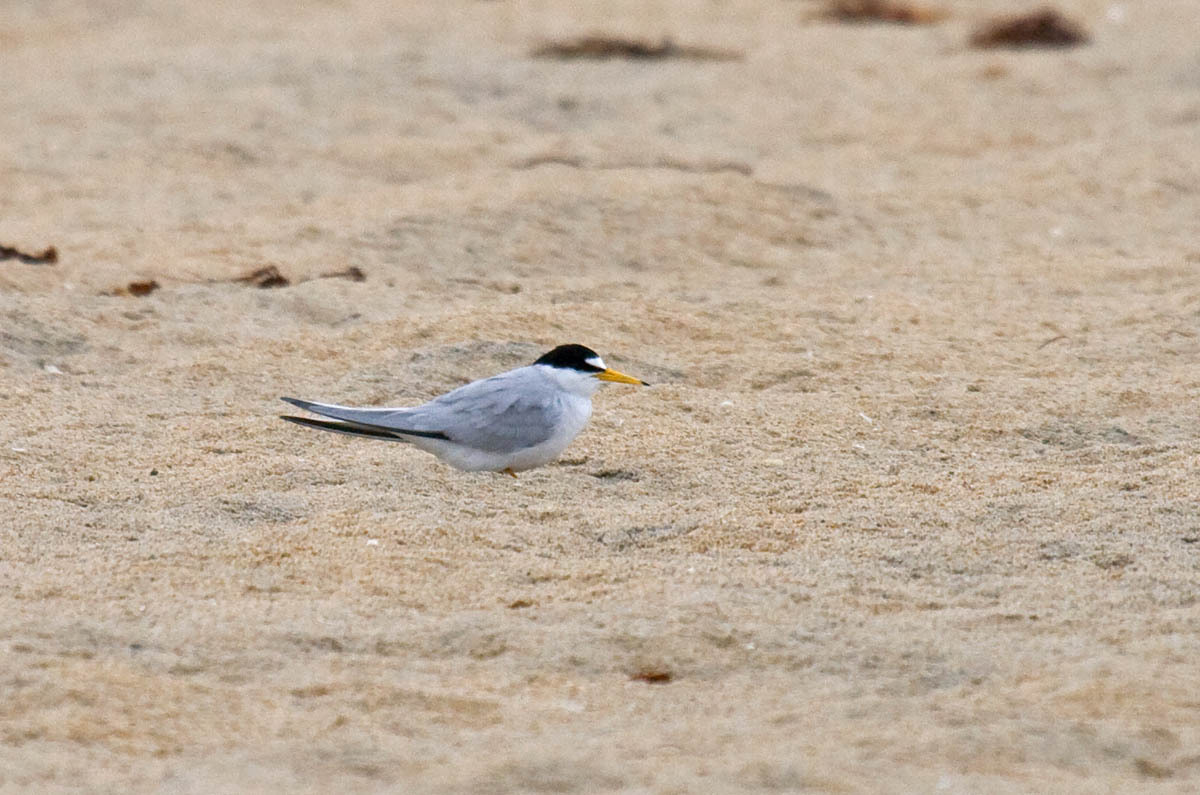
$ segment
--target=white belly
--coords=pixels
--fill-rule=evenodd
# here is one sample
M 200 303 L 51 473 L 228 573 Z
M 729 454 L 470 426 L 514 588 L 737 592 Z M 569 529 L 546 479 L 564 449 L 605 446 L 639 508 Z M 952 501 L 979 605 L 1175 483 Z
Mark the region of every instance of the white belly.
M 591 413 L 591 402 L 589 398 L 567 394 L 564 398 L 564 410 L 552 436 L 542 443 L 510 452 L 501 453 L 475 449 L 449 441 L 423 438 L 413 440 L 413 445 L 433 454 L 453 467 L 468 471 L 499 471 L 507 469 L 522 471 L 545 465 L 560 456 L 586 425 Z

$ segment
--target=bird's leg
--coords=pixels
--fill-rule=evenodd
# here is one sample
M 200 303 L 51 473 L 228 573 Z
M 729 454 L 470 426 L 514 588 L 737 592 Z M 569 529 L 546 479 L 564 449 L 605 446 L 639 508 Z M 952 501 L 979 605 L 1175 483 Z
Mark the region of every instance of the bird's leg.
M 500 471 L 505 474 L 507 474 L 513 478 L 517 480 L 517 474 L 510 468 L 506 468 Z

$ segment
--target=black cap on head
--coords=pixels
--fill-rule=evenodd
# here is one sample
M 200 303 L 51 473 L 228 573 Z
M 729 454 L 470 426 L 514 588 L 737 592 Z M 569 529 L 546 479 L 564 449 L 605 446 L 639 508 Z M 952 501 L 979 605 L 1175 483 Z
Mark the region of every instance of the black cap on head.
M 545 365 L 584 372 L 602 372 L 605 368 L 595 363 L 603 361 L 597 353 L 583 345 L 575 344 L 559 345 L 537 359 L 534 364 Z

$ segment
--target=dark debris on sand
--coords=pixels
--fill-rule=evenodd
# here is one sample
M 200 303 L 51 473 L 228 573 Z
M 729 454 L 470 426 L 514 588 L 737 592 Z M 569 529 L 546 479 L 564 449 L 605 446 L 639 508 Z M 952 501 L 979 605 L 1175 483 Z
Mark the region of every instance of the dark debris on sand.
M 240 283 L 263 289 L 289 287 L 293 282 L 281 272 L 276 265 L 267 265 L 242 276 L 227 280 L 234 283 Z M 355 282 L 362 282 L 366 280 L 366 274 L 362 269 L 356 266 L 350 266 L 342 270 L 329 272 L 321 274 L 314 278 L 321 279 L 344 279 Z
M 262 289 L 288 287 L 292 283 L 279 270 L 275 265 L 269 265 L 257 269 L 245 275 L 231 279 L 232 282 L 245 284 Z
M 329 272 L 320 275 L 318 278 L 327 279 L 344 279 L 355 282 L 362 282 L 366 280 L 365 272 L 360 268 L 356 266 L 350 266 L 342 270 Z
M 152 279 L 131 281 L 126 285 L 114 289 L 108 292 L 109 295 L 118 296 L 144 297 L 160 289 L 162 285 L 156 280 Z
M 830 0 L 821 16 L 828 19 L 850 22 L 882 22 L 911 25 L 932 24 L 940 21 L 948 17 L 948 12 L 942 9 L 898 0 Z
M 669 671 L 664 669 L 654 668 L 645 668 L 637 671 L 631 674 L 630 679 L 634 681 L 638 681 L 650 684 L 665 684 L 671 682 L 675 676 Z
M 600 60 L 604 59 L 655 60 L 677 59 L 703 61 L 725 61 L 741 59 L 742 54 L 734 51 L 698 46 L 678 45 L 667 36 L 657 42 L 647 40 L 599 35 L 590 35 L 575 39 L 550 42 L 537 46 L 532 53 L 533 57 L 558 60 L 577 59 Z
M 996 18 L 984 24 L 973 33 L 970 39 L 971 46 L 978 48 L 1047 48 L 1076 46 L 1087 43 L 1090 39 L 1086 31 L 1078 24 L 1066 18 L 1054 8 L 1044 8 L 1027 14 Z
M 205 282 L 209 284 L 222 283 L 241 284 L 260 289 L 281 288 L 291 286 L 294 282 L 283 274 L 279 267 L 273 264 L 260 267 L 242 275 L 227 279 L 210 279 Z M 105 292 L 105 295 L 143 297 L 161 289 L 162 285 L 155 279 L 146 279 L 133 281 Z M 349 266 L 341 270 L 327 272 L 314 277 L 312 279 L 343 279 L 355 282 L 362 282 L 366 280 L 366 273 L 358 266 Z
M 12 259 L 25 264 L 55 264 L 58 260 L 58 252 L 54 246 L 47 247 L 40 253 L 30 253 L 24 252 L 14 247 L 0 245 L 0 261 Z

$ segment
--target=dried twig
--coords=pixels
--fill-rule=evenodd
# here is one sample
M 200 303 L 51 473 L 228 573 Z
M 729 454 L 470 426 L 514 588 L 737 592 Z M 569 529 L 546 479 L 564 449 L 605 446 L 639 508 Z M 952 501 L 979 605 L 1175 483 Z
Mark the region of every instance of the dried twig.
M 365 272 L 360 268 L 356 266 L 350 266 L 340 271 L 327 272 L 317 277 L 324 279 L 333 279 L 338 278 L 356 282 L 362 282 L 366 280 Z
M 262 289 L 288 287 L 292 283 L 279 270 L 275 265 L 268 265 L 243 276 L 234 278 L 228 281 L 239 283 L 244 283 Z
M 53 246 L 48 247 L 39 254 L 32 254 L 21 251 L 14 247 L 0 245 L 0 260 L 14 259 L 25 264 L 53 264 L 57 262 L 58 258 L 57 249 Z
M 753 168 L 749 164 L 730 160 L 699 161 L 695 162 L 666 156 L 651 160 L 622 160 L 594 163 L 588 163 L 583 158 L 560 155 L 549 154 L 534 156 L 513 164 L 512 168 L 523 170 L 537 168 L 544 165 L 559 165 L 575 168 L 599 171 L 633 169 L 660 169 L 702 174 L 730 172 L 748 176 L 753 175 Z
M 217 283 L 228 283 L 243 284 L 261 289 L 281 288 L 291 286 L 294 282 L 283 274 L 276 265 L 271 264 L 256 269 L 241 276 L 225 279 L 208 279 L 203 281 L 210 284 Z M 357 266 L 348 266 L 341 270 L 328 272 L 301 281 L 309 281 L 313 279 L 344 279 L 356 282 L 366 281 L 366 273 Z
M 549 42 L 536 47 L 532 53 L 533 57 L 560 59 L 608 59 L 619 58 L 633 60 L 649 60 L 678 59 L 708 61 L 724 61 L 741 59 L 742 54 L 734 51 L 699 46 L 677 45 L 667 36 L 657 42 L 601 35 L 591 35 L 572 40 Z

